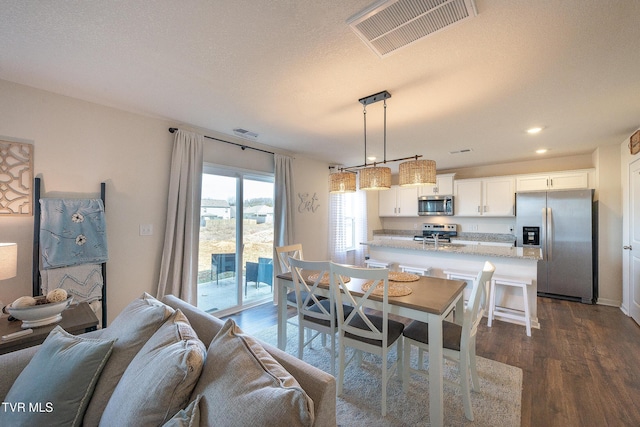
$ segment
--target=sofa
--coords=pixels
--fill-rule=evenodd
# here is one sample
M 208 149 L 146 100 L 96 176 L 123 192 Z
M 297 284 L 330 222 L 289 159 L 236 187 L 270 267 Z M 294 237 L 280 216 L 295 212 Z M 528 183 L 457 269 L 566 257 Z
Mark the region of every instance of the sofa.
M 109 327 L 77 336 L 70 335 L 57 326 L 42 345 L 29 348 L 0 356 L 0 425 L 75 425 L 98 426 L 155 425 L 178 426 L 250 425 L 254 426 L 287 425 L 336 426 L 336 394 L 334 377 L 282 351 L 243 333 L 232 320 L 223 321 L 171 295 L 159 300 L 145 294 L 130 303 Z

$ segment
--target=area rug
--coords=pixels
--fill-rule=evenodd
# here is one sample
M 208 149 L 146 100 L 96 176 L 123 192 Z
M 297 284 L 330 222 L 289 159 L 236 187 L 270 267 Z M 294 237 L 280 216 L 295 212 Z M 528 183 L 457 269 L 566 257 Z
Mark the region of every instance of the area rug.
M 337 426 L 429 426 L 429 379 L 417 374 L 411 374 L 408 390 L 405 395 L 398 377 L 394 375 L 390 380 L 388 388 L 386 417 L 381 417 L 381 365 L 379 357 L 364 353 L 363 365 L 351 364 L 346 368 L 343 394 L 337 400 Z M 522 369 L 484 358 L 478 356 L 477 365 L 480 382 L 480 393 L 472 392 L 471 395 L 474 418 L 473 422 L 466 420 L 459 388 L 444 384 L 444 426 L 516 427 L 520 426 L 521 412 Z M 319 336 L 314 342 L 314 349 L 305 349 L 303 358 L 306 362 L 326 372 L 330 372 L 330 348 L 323 348 Z M 257 333 L 256 337 L 272 345 L 277 345 L 277 327 L 273 326 Z M 288 327 L 287 353 L 297 356 L 297 326 Z M 445 378 L 451 381 L 457 381 L 458 377 L 457 365 L 447 360 L 444 369 Z M 417 366 L 417 348 L 412 348 L 411 361 L 413 367 Z M 425 367 L 428 363 L 428 353 L 425 352 Z M 395 360 L 394 351 L 389 360 Z

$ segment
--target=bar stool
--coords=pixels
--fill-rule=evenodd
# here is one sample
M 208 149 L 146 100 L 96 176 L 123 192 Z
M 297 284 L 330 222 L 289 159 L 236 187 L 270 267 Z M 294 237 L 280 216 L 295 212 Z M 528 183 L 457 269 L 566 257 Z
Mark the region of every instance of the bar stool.
M 430 273 L 432 269 L 431 267 L 423 267 L 415 266 L 403 265 L 399 265 L 400 271 L 403 272 L 412 273 L 424 276 L 430 276 Z
M 367 268 L 391 268 L 392 263 L 384 261 L 382 261 L 371 259 L 366 259 L 365 262 Z
M 500 276 L 494 276 L 491 281 L 490 298 L 490 302 L 487 326 L 491 327 L 494 319 L 496 315 L 500 317 L 523 321 L 525 325 L 527 336 L 531 337 L 531 320 L 527 286 L 531 285 L 532 281 L 531 279 L 523 278 Z M 524 309 L 523 313 L 516 312 L 500 307 L 496 307 L 496 300 L 495 289 L 496 285 L 515 287 L 521 289 L 523 294 Z
M 473 283 L 477 276 L 477 272 L 470 271 L 466 270 L 456 270 L 450 269 L 452 270 L 444 270 L 443 273 L 447 279 L 452 280 L 462 280 L 468 283 Z M 487 292 L 487 295 L 491 298 L 491 294 L 489 292 L 490 285 L 485 284 L 485 288 Z M 454 313 L 454 319 L 455 317 L 455 311 Z
M 448 280 L 460 280 L 469 281 L 473 282 L 477 276 L 477 272 L 468 271 L 462 270 L 446 270 L 442 272 Z

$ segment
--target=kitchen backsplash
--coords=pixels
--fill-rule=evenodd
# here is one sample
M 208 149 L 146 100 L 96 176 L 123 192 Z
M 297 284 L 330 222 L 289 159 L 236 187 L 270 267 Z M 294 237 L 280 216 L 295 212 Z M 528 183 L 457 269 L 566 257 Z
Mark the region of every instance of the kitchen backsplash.
M 504 234 L 512 234 L 515 227 L 515 218 L 506 218 L 502 217 L 496 218 L 486 217 L 475 217 L 473 218 L 452 216 L 454 217 L 433 217 L 427 218 L 423 217 L 409 218 L 392 218 L 394 217 L 381 218 L 381 229 L 388 230 L 406 231 L 411 230 L 411 235 L 421 232 L 423 223 L 433 223 L 458 224 L 458 233 Z

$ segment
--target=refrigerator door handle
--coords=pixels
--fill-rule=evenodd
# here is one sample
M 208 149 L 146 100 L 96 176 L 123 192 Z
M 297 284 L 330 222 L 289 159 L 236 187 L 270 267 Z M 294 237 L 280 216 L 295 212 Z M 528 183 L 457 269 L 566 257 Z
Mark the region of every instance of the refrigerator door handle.
M 547 227 L 548 235 L 546 240 L 547 244 L 548 261 L 552 261 L 552 254 L 554 234 L 553 229 L 553 215 L 552 208 L 548 207 L 547 210 L 548 211 L 547 216 Z
M 546 236 L 547 235 L 546 230 L 546 223 L 547 225 L 546 216 L 546 207 L 542 208 L 542 213 L 540 237 L 540 245 L 542 252 L 542 260 L 546 261 L 547 259 Z

